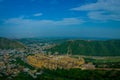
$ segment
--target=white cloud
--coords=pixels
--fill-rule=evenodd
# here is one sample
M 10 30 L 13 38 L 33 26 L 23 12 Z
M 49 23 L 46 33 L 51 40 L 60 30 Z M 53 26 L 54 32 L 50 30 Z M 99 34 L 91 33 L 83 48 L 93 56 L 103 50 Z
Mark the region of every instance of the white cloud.
M 49 26 L 47 27 L 52 26 L 56 26 L 69 25 L 74 25 L 83 23 L 84 21 L 80 19 L 76 18 L 65 18 L 61 20 L 57 21 L 51 20 L 40 20 L 26 19 L 22 18 L 24 17 L 21 17 L 17 18 L 13 18 L 6 20 L 5 20 L 4 24 L 8 24 L 20 26 L 32 26 L 33 27 L 38 26 L 36 27 L 41 26 Z
M 40 13 L 37 13 L 32 16 L 42 16 L 44 14 Z
M 71 25 L 80 24 L 84 22 L 83 20 L 76 18 L 64 18 L 64 19 L 60 21 L 56 21 L 56 23 L 55 21 L 56 25 Z
M 95 11 L 93 12 L 89 12 L 88 15 L 90 19 L 99 20 L 106 21 L 111 20 L 120 21 L 120 15 L 110 14 L 103 11 Z M 105 15 L 106 14 L 108 15 Z
M 106 20 L 115 20 L 120 21 L 120 0 L 99 0 L 95 3 L 92 3 L 80 6 L 79 7 L 73 8 L 70 10 L 81 11 L 90 11 L 88 13 L 88 17 L 91 19 Z

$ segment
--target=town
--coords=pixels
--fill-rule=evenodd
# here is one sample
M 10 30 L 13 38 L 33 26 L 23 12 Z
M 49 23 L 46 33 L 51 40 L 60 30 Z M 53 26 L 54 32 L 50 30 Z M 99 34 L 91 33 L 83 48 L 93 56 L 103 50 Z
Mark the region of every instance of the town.
M 85 69 L 85 66 L 82 66 L 86 63 L 85 62 L 84 58 L 81 57 L 77 58 L 72 57 L 72 55 L 68 54 L 64 55 L 60 55 L 56 52 L 53 56 L 51 53 L 52 52 L 45 53 L 47 52 L 43 50 L 53 47 L 56 44 L 52 44 L 48 42 L 49 43 L 39 43 L 27 44 L 27 48 L 25 49 L 0 49 L 0 76 L 3 77 L 1 76 L 6 76 L 8 80 L 12 80 L 15 77 L 20 73 L 23 72 L 29 74 L 33 79 L 37 78 L 37 76 L 42 74 L 43 73 L 44 73 L 42 69 L 46 68 L 49 69 L 56 69 L 58 68 L 63 69 L 61 68 L 66 69 L 76 68 Z M 89 64 L 87 68 L 86 69 L 90 68 L 92 66 L 91 70 L 92 69 L 93 69 L 96 67 L 92 64 L 93 65 Z

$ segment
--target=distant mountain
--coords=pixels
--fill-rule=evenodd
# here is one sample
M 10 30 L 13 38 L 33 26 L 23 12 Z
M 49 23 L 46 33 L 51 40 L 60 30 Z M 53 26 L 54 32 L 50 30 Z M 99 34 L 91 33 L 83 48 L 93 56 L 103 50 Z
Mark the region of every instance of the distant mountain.
M 6 38 L 0 37 L 0 49 L 8 49 L 21 48 L 25 48 L 25 46 L 21 43 L 15 40 L 8 39 Z
M 120 40 L 112 40 L 102 41 L 88 40 L 71 40 L 67 41 L 61 44 L 57 45 L 56 46 L 52 48 L 47 50 L 48 51 L 53 52 L 51 53 L 59 52 L 59 54 L 67 54 L 65 53 L 72 54 L 80 55 L 95 56 L 120 56 Z

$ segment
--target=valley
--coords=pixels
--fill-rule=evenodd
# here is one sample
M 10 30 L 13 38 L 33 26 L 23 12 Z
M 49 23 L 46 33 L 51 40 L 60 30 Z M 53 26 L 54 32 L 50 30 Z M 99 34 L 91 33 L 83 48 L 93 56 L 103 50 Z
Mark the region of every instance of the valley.
M 8 45 L 4 43 L 5 46 L 2 46 L 2 48 L 0 48 L 0 80 L 5 80 L 3 79 L 12 80 L 12 79 L 19 80 L 29 80 L 39 80 L 43 79 L 48 80 L 52 80 L 56 79 L 65 80 L 85 79 L 85 75 L 87 75 L 90 80 L 96 79 L 95 78 L 95 77 L 99 80 L 104 80 L 103 77 L 106 76 L 105 80 L 106 79 L 112 80 L 113 79 L 112 77 L 118 76 L 120 72 L 120 61 L 119 45 L 119 40 L 105 41 L 98 42 L 98 44 L 96 40 L 95 43 L 99 46 L 102 42 L 102 46 L 103 45 L 110 42 L 111 46 L 111 48 L 114 47 L 115 51 L 118 51 L 118 53 L 114 55 L 110 53 L 98 55 L 98 53 L 94 54 L 91 54 L 91 49 L 89 54 L 81 55 L 81 51 L 80 52 L 80 54 L 75 54 L 74 55 L 74 51 L 78 50 L 77 52 L 79 53 L 79 51 L 84 44 L 84 48 L 87 50 L 89 42 L 85 40 L 85 41 L 72 40 L 72 42 L 68 39 L 20 39 L 12 40 L 12 42 L 7 39 L 8 40 L 7 42 L 11 45 Z M 20 47 L 16 46 L 9 46 L 14 44 L 19 45 L 18 43 L 20 43 Z M 93 40 L 90 46 L 89 44 L 89 48 L 91 45 L 92 47 L 96 44 L 93 44 L 94 42 Z M 21 44 L 25 46 L 21 48 Z M 1 44 L 2 43 L 5 38 L 3 38 Z M 92 73 L 90 77 L 88 74 Z M 108 72 L 111 75 L 109 76 L 108 77 Z M 116 79 L 119 79 L 119 77 L 116 77 Z M 109 46 L 106 46 L 106 50 L 107 48 Z M 62 51 L 66 51 L 64 52 L 62 54 Z M 104 49 L 103 47 L 103 51 L 104 53 Z M 80 75 L 81 77 L 77 76 Z M 74 73 L 74 75 L 71 74 Z M 67 74 L 64 73 L 69 73 Z M 68 45 L 69 43 L 69 47 Z M 55 76 L 56 74 L 56 78 Z

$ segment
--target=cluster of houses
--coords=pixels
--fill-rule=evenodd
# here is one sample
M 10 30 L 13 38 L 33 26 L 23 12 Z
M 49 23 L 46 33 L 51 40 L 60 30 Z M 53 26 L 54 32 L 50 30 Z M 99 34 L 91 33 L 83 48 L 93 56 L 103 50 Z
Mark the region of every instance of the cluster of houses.
M 24 53 L 23 54 L 22 50 L 20 51 L 13 49 L 14 50 L 11 49 L 7 50 L 3 49 L 5 50 L 0 50 L 0 77 L 6 77 L 6 79 L 11 80 L 15 77 L 19 75 L 19 73 L 23 72 L 27 73 L 34 78 L 37 78 L 37 75 L 39 75 L 43 73 L 41 71 L 37 71 L 37 69 L 31 69 L 25 65 L 21 65 L 18 61 L 17 63 L 17 58 L 21 59 L 21 63 L 24 62 L 25 64 L 26 60 L 25 62 L 25 56 L 29 55 Z

